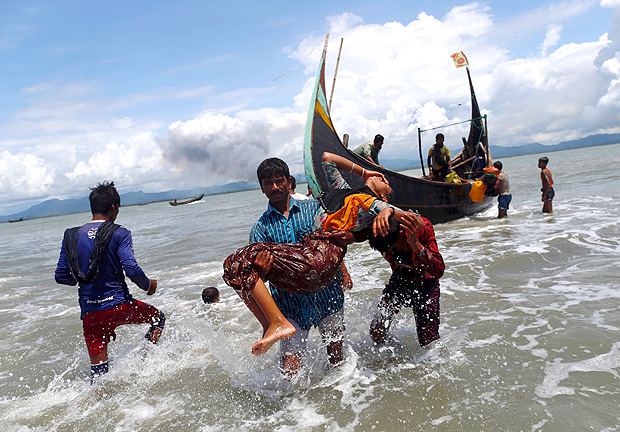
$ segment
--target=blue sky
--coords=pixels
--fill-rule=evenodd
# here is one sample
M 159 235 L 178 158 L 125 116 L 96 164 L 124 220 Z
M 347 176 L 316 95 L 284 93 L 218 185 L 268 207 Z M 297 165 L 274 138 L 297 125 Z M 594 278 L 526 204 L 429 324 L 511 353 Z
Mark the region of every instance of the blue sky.
M 276 155 L 288 161 L 294 172 L 301 172 L 303 130 L 324 34 L 331 32 L 327 70 L 333 71 L 340 39 L 345 38 L 332 111 L 337 131 L 351 135 L 352 146 L 380 133 L 386 137 L 382 158 L 416 158 L 415 130 L 469 118 L 465 70 L 455 68 L 449 54 L 462 50 L 468 56 L 479 102 L 489 116 L 491 145 L 517 145 L 536 141 L 547 145 L 592 134 L 620 132 L 620 0 L 487 2 L 337 1 L 294 2 L 110 1 L 0 1 L 0 202 L 0 214 L 10 214 L 49 198 L 63 198 L 87 195 L 87 186 L 105 179 L 115 181 L 121 191 L 157 191 L 218 184 L 238 180 L 254 180 L 256 166 L 263 158 Z M 446 143 L 457 149 L 463 131 L 446 132 Z

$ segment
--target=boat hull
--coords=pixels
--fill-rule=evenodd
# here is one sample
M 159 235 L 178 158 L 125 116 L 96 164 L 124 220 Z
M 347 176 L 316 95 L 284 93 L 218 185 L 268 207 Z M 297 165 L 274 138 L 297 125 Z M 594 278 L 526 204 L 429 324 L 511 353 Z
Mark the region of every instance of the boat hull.
M 324 152 L 334 153 L 345 158 L 366 169 L 382 172 L 388 180 L 394 192 L 391 203 L 402 209 L 416 211 L 430 220 L 433 224 L 444 223 L 481 212 L 489 208 L 492 204 L 492 197 L 487 196 L 480 202 L 473 202 L 469 197 L 471 183 L 463 183 L 459 184 L 439 182 L 408 176 L 374 165 L 345 147 L 331 126 L 324 119 L 320 112 L 314 111 L 312 139 L 308 149 L 309 153 L 306 168 L 309 185 L 316 184 L 320 191 L 311 190 L 315 196 L 321 192 L 329 190 L 325 174 L 322 168 L 322 156 Z M 360 177 L 347 172 L 342 172 L 343 176 L 352 188 L 363 186 L 363 181 Z
M 182 201 L 171 201 L 168 203 L 172 206 L 177 206 L 187 204 L 201 200 L 204 196 L 204 194 L 201 194 L 201 195 Z

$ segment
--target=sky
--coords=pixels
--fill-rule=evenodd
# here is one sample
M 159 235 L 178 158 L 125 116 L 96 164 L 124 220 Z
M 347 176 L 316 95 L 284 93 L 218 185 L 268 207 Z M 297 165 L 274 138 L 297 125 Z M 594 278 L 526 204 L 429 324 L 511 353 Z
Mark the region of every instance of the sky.
M 296 2 L 279 0 L 249 1 L 87 1 L 0 0 L 0 214 L 11 215 L 45 200 L 87 196 L 89 187 L 104 180 L 114 181 L 121 193 L 132 191 L 156 192 L 215 185 L 238 180 L 256 181 L 256 166 L 267 157 L 281 157 L 296 175 L 302 172 L 303 139 L 308 107 L 326 33 L 330 31 L 326 79 L 330 93 L 341 39 L 342 47 L 331 111 L 337 133 L 350 135 L 350 147 L 369 141 L 379 132 L 386 139 L 379 159 L 417 159 L 417 128 L 428 129 L 469 119 L 470 111 L 466 71 L 455 67 L 451 55 L 462 50 L 467 56 L 479 104 L 487 116 L 490 146 L 511 146 L 536 142 L 549 145 L 598 133 L 620 133 L 620 0 L 459 1 L 359 0 Z M 443 129 L 447 146 L 458 152 L 467 125 Z M 423 147 L 431 147 L 435 132 L 423 133 Z

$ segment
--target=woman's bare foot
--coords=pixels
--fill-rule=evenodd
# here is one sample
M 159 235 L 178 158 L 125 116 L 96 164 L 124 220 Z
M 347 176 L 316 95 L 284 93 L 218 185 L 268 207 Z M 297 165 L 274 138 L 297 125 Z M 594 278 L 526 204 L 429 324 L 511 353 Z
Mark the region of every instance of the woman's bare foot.
M 285 321 L 280 323 L 272 325 L 269 328 L 262 339 L 255 343 L 252 348 L 252 354 L 257 355 L 261 355 L 268 351 L 271 346 L 278 340 L 288 338 L 294 335 L 296 331 L 295 327 L 289 321 Z

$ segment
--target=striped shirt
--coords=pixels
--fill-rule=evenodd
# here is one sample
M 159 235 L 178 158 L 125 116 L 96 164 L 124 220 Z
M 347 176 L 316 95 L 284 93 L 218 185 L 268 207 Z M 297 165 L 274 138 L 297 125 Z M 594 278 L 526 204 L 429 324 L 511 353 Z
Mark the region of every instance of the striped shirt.
M 300 243 L 303 237 L 313 231 L 315 219 L 320 207 L 319 201 L 312 199 L 298 201 L 291 197 L 288 219 L 269 204 L 267 210 L 256 223 L 250 232 L 250 243 L 265 241 L 281 243 Z M 293 320 L 304 330 L 308 330 L 313 326 L 317 326 L 321 320 L 341 309 L 344 303 L 344 295 L 341 285 L 341 277 L 336 277 L 330 285 L 319 293 L 306 295 L 302 294 L 294 294 L 279 290 L 274 285 L 270 283 L 271 294 L 284 316 Z

